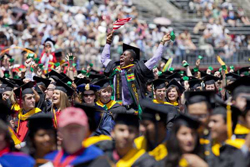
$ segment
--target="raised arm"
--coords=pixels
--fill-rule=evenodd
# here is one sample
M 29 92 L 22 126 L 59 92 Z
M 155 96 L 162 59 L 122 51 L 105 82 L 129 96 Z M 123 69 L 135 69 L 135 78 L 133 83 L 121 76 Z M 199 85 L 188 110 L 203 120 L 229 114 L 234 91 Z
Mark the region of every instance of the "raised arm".
M 165 35 L 164 35 L 156 52 L 155 55 L 146 62 L 145 61 L 145 66 L 150 70 L 154 69 L 153 68 L 158 62 L 160 60 L 164 50 L 164 46 L 166 42 L 170 41 L 170 35 L 169 33 Z
M 104 66 L 105 68 L 111 60 L 110 57 L 110 49 L 113 37 L 113 31 L 107 35 L 106 44 L 102 52 L 101 58 L 101 62 Z

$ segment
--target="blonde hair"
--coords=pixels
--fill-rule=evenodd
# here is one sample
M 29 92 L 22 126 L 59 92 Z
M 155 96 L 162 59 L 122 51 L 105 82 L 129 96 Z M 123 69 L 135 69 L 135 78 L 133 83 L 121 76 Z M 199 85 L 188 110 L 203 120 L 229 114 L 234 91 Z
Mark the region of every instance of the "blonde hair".
M 100 100 L 101 95 L 101 91 L 104 90 L 110 91 L 108 90 L 110 90 L 112 94 L 113 90 L 111 86 L 107 86 L 106 88 L 98 90 L 96 93 L 97 100 Z

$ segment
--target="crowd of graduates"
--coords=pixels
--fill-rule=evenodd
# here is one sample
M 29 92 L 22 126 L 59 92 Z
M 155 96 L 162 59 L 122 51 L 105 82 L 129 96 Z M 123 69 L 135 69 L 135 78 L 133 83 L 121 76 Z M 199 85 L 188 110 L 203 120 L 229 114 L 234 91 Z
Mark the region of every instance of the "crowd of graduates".
M 187 61 L 183 60 L 183 70 L 172 69 L 168 60 L 162 57 L 167 44 L 174 40 L 173 34 L 167 33 L 163 37 L 154 56 L 148 60 L 140 60 L 140 49 L 123 43 L 123 51 L 118 62 L 111 59 L 110 52 L 114 30 L 107 35 L 106 44 L 101 54 L 102 71 L 95 71 L 92 64 L 88 64 L 86 69 L 76 70 L 74 61 L 75 57 L 73 53 L 69 53 L 64 59 L 60 51 L 53 51 L 54 41 L 48 38 L 44 43 L 44 50 L 42 55 L 36 55 L 32 50 L 26 49 L 24 53 L 25 59 L 24 65 L 14 68 L 12 55 L 2 51 L 0 73 L 1 77 L 0 124 L 0 165 L 4 167 L 27 167 L 31 166 L 62 167 L 70 166 L 81 167 L 85 166 L 154 167 L 249 167 L 250 134 L 250 87 L 249 66 L 237 70 L 232 66 L 228 66 L 218 57 L 221 68 L 217 71 L 210 66 L 206 71 L 202 71 L 199 66 L 203 56 L 198 57 L 195 68 L 191 68 Z

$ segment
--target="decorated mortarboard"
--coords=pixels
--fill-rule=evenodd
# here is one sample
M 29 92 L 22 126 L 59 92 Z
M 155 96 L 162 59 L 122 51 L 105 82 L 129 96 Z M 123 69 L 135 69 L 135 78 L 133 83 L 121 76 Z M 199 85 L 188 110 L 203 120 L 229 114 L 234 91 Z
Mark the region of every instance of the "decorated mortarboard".
M 140 49 L 127 44 L 123 43 L 123 52 L 125 52 L 127 50 L 133 50 L 134 51 L 136 55 L 134 56 L 136 56 L 135 59 L 136 60 L 140 60 Z
M 90 82 L 89 79 L 83 78 L 77 78 L 77 76 L 74 80 L 74 83 L 78 86 L 82 84 L 86 84 Z
M 28 127 L 30 132 L 34 132 L 40 129 L 54 129 L 53 122 L 53 118 L 52 114 L 48 113 L 38 113 L 28 118 Z
M 56 80 L 56 85 L 55 90 L 59 90 L 67 94 L 69 97 L 73 95 L 74 91 L 72 88 L 59 79 L 60 80 Z
M 107 87 L 111 85 L 111 79 L 101 79 L 95 82 L 93 82 L 91 83 L 100 87 L 100 89 L 105 89 Z
M 230 84 L 225 87 L 225 89 L 230 90 L 228 91 L 233 92 L 237 87 L 242 86 L 249 86 L 250 88 L 250 77 L 248 76 L 244 76 L 237 79 L 237 80 Z
M 187 105 L 189 105 L 202 102 L 208 102 L 210 104 L 215 103 L 215 96 L 216 92 L 212 91 L 188 91 L 186 92 L 185 93 L 185 98 L 187 102 Z
M 81 108 L 86 114 L 88 118 L 89 128 L 91 132 L 94 132 L 98 127 L 100 123 L 102 116 L 102 114 L 104 111 L 100 109 L 100 108 L 96 106 L 93 106 L 86 104 L 75 103 L 77 104 L 73 105 L 77 108 Z
M 60 49 L 61 50 L 56 50 L 55 52 L 55 56 L 58 57 L 62 57 L 62 50 Z
M 124 113 L 118 113 L 115 118 L 115 120 L 114 120 L 116 125 L 119 124 L 125 124 L 123 125 L 133 126 L 139 128 L 139 118 L 138 116 L 134 114 Z
M 160 122 L 158 121 L 165 122 L 166 122 L 169 113 L 177 113 L 177 107 L 173 106 L 174 105 L 160 104 L 154 103 L 152 100 L 148 99 L 143 99 L 140 101 L 140 105 L 142 109 L 142 117 L 141 115 L 142 120 L 150 120 L 154 122 Z
M 55 41 L 50 38 L 47 38 L 44 42 L 45 45 L 47 42 L 51 42 L 54 46 L 55 45 Z
M 15 87 L 13 83 L 12 83 L 8 80 L 7 80 L 4 78 L 0 78 L 0 80 L 2 83 L 2 84 L 6 85 L 3 90 L 3 92 L 8 91 L 12 91 L 14 87 Z
M 21 98 L 20 95 L 23 97 L 24 95 L 29 94 L 34 94 L 34 91 L 32 89 L 35 83 L 30 81 L 31 82 L 26 83 L 15 90 L 14 91 L 15 95 L 20 98 Z
M 167 79 L 157 79 L 152 82 L 154 87 L 154 90 L 159 89 L 166 88 L 166 82 L 165 84 L 166 80 Z
M 78 86 L 77 85 L 77 90 L 80 92 L 88 91 L 89 90 L 97 91 L 101 88 L 99 87 L 101 86 L 95 85 L 89 83 L 87 84 L 82 84 Z
M 235 81 L 236 80 L 239 78 L 240 78 L 240 76 L 234 73 L 227 73 L 226 75 L 226 79 L 231 81 Z
M 187 114 L 184 114 L 180 113 L 180 115 L 175 119 L 174 124 L 179 123 L 177 122 L 182 123 L 183 121 L 183 124 L 193 129 L 198 129 L 200 125 L 201 124 L 199 120 Z
M 185 89 L 176 79 L 172 79 L 167 86 L 169 89 L 170 86 L 174 86 L 178 88 L 180 92 L 181 93 L 182 93 L 186 90 Z
M 203 80 L 206 85 L 216 84 L 214 83 L 217 81 L 221 79 L 212 75 L 207 74 L 202 80 Z
M 36 83 L 36 85 L 41 85 L 45 87 L 46 89 L 48 87 L 51 81 L 51 80 L 40 77 L 34 76 L 33 79 Z
M 197 87 L 201 87 L 201 83 L 202 81 L 198 79 L 192 79 L 190 80 L 189 81 L 189 87 L 190 89 L 194 89 L 194 91 Z

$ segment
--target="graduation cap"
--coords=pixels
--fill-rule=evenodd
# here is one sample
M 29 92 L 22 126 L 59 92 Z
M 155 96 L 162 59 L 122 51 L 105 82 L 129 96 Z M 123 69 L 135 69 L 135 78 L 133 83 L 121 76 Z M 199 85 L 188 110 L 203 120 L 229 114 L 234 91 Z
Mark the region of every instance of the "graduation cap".
M 159 89 L 166 88 L 166 83 L 165 85 L 166 80 L 162 79 L 157 79 L 152 82 L 154 87 L 154 90 Z
M 175 119 L 174 124 L 174 125 L 178 123 L 184 124 L 184 125 L 189 127 L 190 128 L 197 130 L 199 128 L 200 124 L 201 124 L 199 120 L 187 114 L 184 114 L 180 113 L 180 115 Z
M 153 102 L 152 100 L 148 99 L 143 99 L 140 101 L 140 105 L 141 107 L 143 112 L 142 113 L 142 120 L 150 120 L 154 122 L 159 122 L 157 121 L 166 122 L 167 120 L 168 114 L 171 113 L 177 113 L 177 107 L 171 105 L 163 104 L 158 104 Z
M 87 84 L 82 84 L 77 87 L 77 90 L 81 92 L 87 91 L 88 90 L 92 90 L 96 92 L 97 91 L 100 89 L 100 86 L 96 85 L 93 85 L 89 83 Z
M 40 77 L 34 76 L 33 78 L 34 82 L 35 80 L 37 85 L 41 85 L 46 88 L 48 87 L 51 81 L 51 80 Z
M 227 73 L 226 75 L 226 79 L 231 81 L 235 81 L 236 80 L 239 78 L 240 78 L 240 76 L 234 73 Z
M 21 98 L 25 95 L 28 94 L 34 94 L 33 90 L 32 89 L 34 85 L 34 82 L 29 81 L 31 82 L 26 83 L 15 90 L 14 91 L 15 95 L 20 98 Z M 22 97 L 20 97 L 20 93 L 22 96 Z
M 225 87 L 225 89 L 230 90 L 228 91 L 233 92 L 237 87 L 242 86 L 250 86 L 250 77 L 248 76 L 244 76 L 242 77 L 241 77 L 232 83 Z
M 35 114 L 28 119 L 28 127 L 31 134 L 34 134 L 37 130 L 42 129 L 48 130 L 49 129 L 54 129 L 53 123 L 52 114 L 48 113 L 39 113 Z
M 191 79 L 193 80 L 189 80 L 189 83 L 190 89 L 196 90 L 198 88 L 196 87 L 201 87 L 201 84 L 202 80 L 196 79 Z
M 93 106 L 85 104 L 76 103 L 75 106 L 77 108 L 81 108 L 86 114 L 88 118 L 89 128 L 91 132 L 94 132 L 98 127 L 100 123 L 102 117 L 102 113 L 105 112 L 98 107 L 97 106 Z
M 208 102 L 210 104 L 214 104 L 215 102 L 215 92 L 213 91 L 189 91 L 185 92 L 185 97 L 187 104 L 187 105 L 191 105 L 197 103 L 204 102 Z
M 0 81 L 3 82 L 1 83 L 5 85 L 3 91 L 3 92 L 8 91 L 12 91 L 15 86 L 14 85 L 14 84 L 7 80 L 3 78 L 0 78 Z
M 90 82 L 88 79 L 84 78 L 77 78 L 77 76 L 74 80 L 74 83 L 78 86 L 82 84 L 86 84 Z
M 136 126 L 134 127 L 139 128 L 139 117 L 137 115 L 126 113 L 118 113 L 115 118 L 115 120 L 114 120 L 116 125 L 118 124 L 122 124 L 130 126 Z
M 95 82 L 91 83 L 95 85 L 96 85 L 100 87 L 100 89 L 103 89 L 111 85 L 110 83 L 111 79 L 103 79 L 99 80 Z
M 55 56 L 58 57 L 62 57 L 62 50 L 60 49 L 61 50 L 56 50 L 55 52 Z
M 177 80 L 173 79 L 172 79 L 167 86 L 168 88 L 172 85 L 178 88 L 181 94 L 182 93 L 185 91 L 185 88 L 180 84 L 179 83 Z
M 137 56 L 133 59 L 137 60 L 140 60 L 140 49 L 127 44 L 123 43 L 123 52 L 125 52 L 127 50 L 133 50 L 134 51 L 136 55 L 134 56 Z
M 50 38 L 48 38 L 44 41 L 44 45 L 46 42 L 52 42 L 53 45 L 55 45 L 55 41 Z
M 212 75 L 207 74 L 207 76 L 206 76 L 202 79 L 206 85 L 216 84 L 214 83 L 217 81 L 221 79 Z
M 59 90 L 65 93 L 69 96 L 72 96 L 74 92 L 74 90 L 62 81 L 59 79 L 60 80 L 56 80 L 56 85 L 55 90 Z
M 227 128 L 228 138 L 230 139 L 233 133 L 237 123 L 238 123 L 238 115 L 239 117 L 242 113 L 238 108 L 232 105 L 228 105 L 224 103 L 220 103 L 212 112 L 212 115 L 219 115 L 217 114 L 224 116 L 222 117 L 226 118 Z

